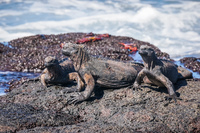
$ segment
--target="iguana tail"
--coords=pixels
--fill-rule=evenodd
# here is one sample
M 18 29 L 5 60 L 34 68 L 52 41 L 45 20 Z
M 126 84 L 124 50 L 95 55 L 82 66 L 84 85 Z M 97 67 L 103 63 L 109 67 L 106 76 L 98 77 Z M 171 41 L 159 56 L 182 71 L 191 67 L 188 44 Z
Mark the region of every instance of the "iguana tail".
M 193 78 L 192 74 L 193 73 L 188 70 L 180 66 L 178 66 L 177 69 L 178 69 L 179 77 L 177 78 L 182 79 L 188 79 Z

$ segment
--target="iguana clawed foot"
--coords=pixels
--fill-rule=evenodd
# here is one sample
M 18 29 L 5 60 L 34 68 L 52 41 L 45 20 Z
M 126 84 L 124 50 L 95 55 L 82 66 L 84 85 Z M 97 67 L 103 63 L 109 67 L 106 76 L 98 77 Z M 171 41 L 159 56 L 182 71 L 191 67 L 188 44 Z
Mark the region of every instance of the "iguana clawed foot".
M 74 88 L 69 88 L 67 87 L 65 91 L 67 93 L 77 92 L 78 91 L 77 88 L 72 87 Z
M 45 90 L 46 89 L 50 86 L 45 86 L 41 84 L 41 89 Z
M 133 90 L 134 88 L 137 92 L 137 90 L 141 90 L 141 85 L 139 85 L 136 81 L 133 85 Z
M 83 93 L 78 92 L 76 93 L 75 94 L 70 96 L 70 98 L 67 103 L 70 104 L 75 104 L 81 101 L 84 101 L 85 99 L 85 97 L 81 94 Z
M 177 103 L 177 100 L 182 100 L 179 96 L 178 98 L 176 94 L 172 94 L 174 95 L 167 96 L 166 99 L 168 100 L 172 99 L 176 102 L 174 103 Z

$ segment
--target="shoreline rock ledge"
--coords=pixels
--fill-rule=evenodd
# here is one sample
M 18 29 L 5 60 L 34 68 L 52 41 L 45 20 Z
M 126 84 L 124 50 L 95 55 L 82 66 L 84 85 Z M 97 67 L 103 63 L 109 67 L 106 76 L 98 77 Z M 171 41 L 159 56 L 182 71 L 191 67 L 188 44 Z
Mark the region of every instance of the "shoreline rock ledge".
M 43 88 L 39 82 L 40 81 L 30 81 L 25 83 L 18 88 L 13 90 L 4 96 L 0 97 L 1 104 L 0 105 L 0 132 L 18 132 L 22 133 L 29 132 L 35 133 L 42 132 L 114 132 L 188 132 L 200 132 L 200 100 L 199 96 L 200 92 L 200 82 L 193 80 L 180 80 L 175 86 L 177 95 L 178 93 L 181 100 L 177 100 L 177 104 L 172 100 L 167 99 L 168 94 L 166 89 L 158 88 L 146 85 L 143 86 L 141 90 L 134 91 L 129 88 L 124 88 L 112 90 L 113 89 L 104 89 L 96 88 L 91 98 L 87 101 L 74 105 L 68 105 L 67 102 L 69 98 L 73 93 L 65 93 L 71 87 L 75 87 L 76 83 L 66 87 L 62 86 L 51 86 L 47 88 Z

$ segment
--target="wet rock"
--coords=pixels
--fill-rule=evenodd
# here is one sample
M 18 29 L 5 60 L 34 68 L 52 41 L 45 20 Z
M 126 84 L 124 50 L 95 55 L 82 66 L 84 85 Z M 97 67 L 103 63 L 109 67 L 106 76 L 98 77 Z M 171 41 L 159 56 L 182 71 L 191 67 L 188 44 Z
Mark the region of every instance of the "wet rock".
M 9 88 L 4 90 L 6 91 L 4 92 L 9 92 L 16 88 L 17 88 L 23 83 L 29 79 L 25 77 L 23 77 L 19 80 L 15 79 L 12 80 L 7 83 L 9 86 Z
M 200 58 L 190 57 L 185 57 L 181 59 L 180 58 L 180 62 L 184 64 L 185 67 L 193 71 L 194 72 L 198 72 L 200 75 Z

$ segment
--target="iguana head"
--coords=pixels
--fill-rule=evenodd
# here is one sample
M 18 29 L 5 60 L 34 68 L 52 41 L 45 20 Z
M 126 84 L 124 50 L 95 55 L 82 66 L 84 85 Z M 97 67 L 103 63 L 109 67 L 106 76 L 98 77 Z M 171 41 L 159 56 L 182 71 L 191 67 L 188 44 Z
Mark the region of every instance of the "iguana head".
M 62 49 L 62 53 L 67 56 L 70 56 L 78 52 L 78 47 L 80 47 L 76 44 L 68 43 L 63 43 L 60 45 Z
M 59 63 L 55 56 L 49 56 L 47 57 L 46 57 L 44 61 L 44 65 L 47 67 L 49 67 L 59 64 Z
M 157 58 L 154 51 L 151 47 L 146 45 L 142 45 L 139 50 L 139 53 L 143 59 L 144 62 L 147 62 L 153 60 Z
M 154 51 L 150 46 L 146 45 L 142 45 L 139 50 L 139 54 L 142 56 L 151 56 L 156 53 Z

